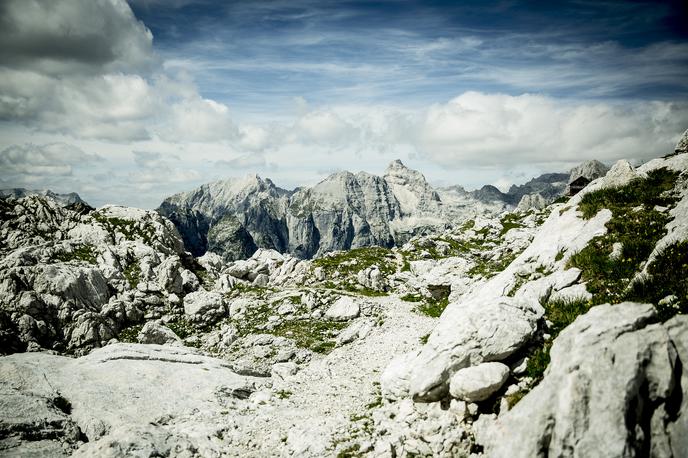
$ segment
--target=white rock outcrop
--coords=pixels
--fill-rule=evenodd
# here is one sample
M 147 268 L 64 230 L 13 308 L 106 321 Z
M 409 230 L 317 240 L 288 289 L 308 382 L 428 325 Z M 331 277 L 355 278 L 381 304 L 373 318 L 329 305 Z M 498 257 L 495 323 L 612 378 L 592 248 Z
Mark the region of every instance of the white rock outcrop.
M 551 362 L 542 381 L 510 411 L 494 420 L 481 421 L 477 428 L 477 438 L 489 457 L 585 456 L 686 456 L 688 452 L 688 368 L 688 317 L 678 316 L 665 323 L 652 324 L 655 313 L 653 305 L 626 303 L 614 306 L 604 305 L 595 307 L 564 330 L 555 341 L 551 351 Z

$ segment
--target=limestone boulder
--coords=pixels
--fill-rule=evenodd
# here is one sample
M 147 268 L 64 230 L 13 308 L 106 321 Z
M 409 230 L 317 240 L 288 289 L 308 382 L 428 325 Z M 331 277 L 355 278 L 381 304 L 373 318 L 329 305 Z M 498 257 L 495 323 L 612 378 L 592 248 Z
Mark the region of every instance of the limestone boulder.
M 483 421 L 477 429 L 477 439 L 490 457 L 580 456 L 686 456 L 688 452 L 688 368 L 688 317 L 678 316 L 665 323 L 655 323 L 656 310 L 649 304 L 624 303 L 617 305 L 600 305 L 579 317 L 557 337 L 551 349 L 551 362 L 542 381 L 511 410 L 492 421 Z

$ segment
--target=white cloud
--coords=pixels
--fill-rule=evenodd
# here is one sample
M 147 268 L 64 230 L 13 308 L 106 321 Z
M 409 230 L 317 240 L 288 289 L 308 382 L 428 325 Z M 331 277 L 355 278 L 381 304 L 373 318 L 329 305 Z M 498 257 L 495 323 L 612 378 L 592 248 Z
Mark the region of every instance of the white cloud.
M 237 131 L 226 105 L 200 96 L 197 89 L 187 76 L 166 74 L 152 48 L 152 34 L 134 15 L 125 0 L 11 0 L 0 5 L 0 40 L 3 44 L 0 50 L 0 120 L 24 124 L 39 131 L 65 134 L 74 137 L 126 142 L 156 137 L 175 142 L 207 142 L 236 139 Z
M 296 122 L 293 129 L 287 138 L 294 141 L 306 143 L 314 143 L 334 147 L 346 142 L 351 142 L 359 133 L 352 123 L 344 119 L 335 112 L 328 110 L 320 110 L 307 113 Z
M 176 102 L 171 105 L 169 119 L 164 121 L 157 132 L 161 138 L 174 141 L 199 142 L 209 142 L 234 139 L 238 136 L 237 128 L 230 117 L 229 108 L 223 104 L 197 96 Z
M 89 154 L 74 146 L 60 143 L 53 144 L 41 145 L 28 144 L 11 146 L 0 151 L 0 165 L 1 175 L 6 179 L 19 176 L 29 177 L 52 176 L 72 176 L 73 168 L 100 159 L 97 155 Z
M 493 165 L 506 166 L 525 162 L 546 163 L 569 163 L 588 158 L 610 161 L 622 158 L 638 158 L 647 159 L 670 151 L 677 136 L 688 123 L 688 105 L 663 102 L 632 102 L 621 104 L 599 102 L 589 103 L 573 103 L 543 96 L 526 94 L 519 96 L 467 92 L 446 103 L 431 106 L 415 127 L 413 142 L 419 152 L 437 163 L 456 168 L 468 165 Z
M 155 60 L 152 50 L 152 35 L 142 22 L 138 21 L 124 0 L 4 0 L 0 6 L 0 41 L 3 45 L 0 49 L 0 60 L 5 66 L 33 70 L 42 74 L 59 75 L 79 73 L 125 72 L 140 71 L 149 67 Z

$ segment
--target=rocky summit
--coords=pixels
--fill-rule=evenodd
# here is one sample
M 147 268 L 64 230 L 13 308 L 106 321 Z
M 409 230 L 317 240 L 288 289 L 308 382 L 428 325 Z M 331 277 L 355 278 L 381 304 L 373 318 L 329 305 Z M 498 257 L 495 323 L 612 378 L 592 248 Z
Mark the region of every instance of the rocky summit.
M 546 174 L 521 186 L 513 186 L 507 194 L 489 185 L 469 193 L 459 186 L 434 189 L 421 173 L 408 168 L 398 159 L 390 164 L 382 177 L 363 172 L 358 173 L 344 172 L 335 173 L 312 187 L 289 191 L 276 187 L 272 181 L 255 175 L 206 184 L 195 190 L 170 196 L 158 207 L 158 212 L 173 221 L 191 254 L 199 256 L 209 250 L 220 255 L 227 261 L 246 258 L 259 248 L 272 249 L 304 259 L 335 251 L 375 245 L 385 247 L 400 246 L 416 234 L 439 234 L 449 227 L 459 225 L 478 216 L 495 216 L 520 204 L 520 208 L 542 207 L 560 196 L 566 188 L 567 174 Z
M 44 192 L 6 191 L 0 202 L 0 456 L 163 457 L 287 456 L 590 457 L 688 457 L 688 154 L 686 134 L 674 151 L 637 167 L 620 160 L 610 168 L 593 161 L 564 174 L 549 174 L 506 193 L 487 187 L 471 193 L 458 186 L 436 190 L 419 174 L 395 160 L 383 176 L 342 171 L 311 187 L 288 192 L 257 176 L 214 183 L 169 198 L 155 211 L 108 205 L 94 209 L 77 197 Z M 582 177 L 587 181 L 575 196 L 561 196 L 567 185 Z

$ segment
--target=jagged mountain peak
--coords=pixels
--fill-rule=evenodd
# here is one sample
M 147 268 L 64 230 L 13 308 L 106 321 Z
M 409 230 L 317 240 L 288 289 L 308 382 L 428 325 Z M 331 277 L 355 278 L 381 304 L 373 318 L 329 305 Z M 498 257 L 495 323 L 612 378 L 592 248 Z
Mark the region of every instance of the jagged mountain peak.
M 580 177 L 584 177 L 591 181 L 594 179 L 602 177 L 609 171 L 609 167 L 597 160 L 588 160 L 571 169 L 569 179 L 569 184 Z
M 403 164 L 401 160 L 397 159 L 389 164 L 384 174 L 384 178 L 389 182 L 391 181 L 400 184 L 405 184 L 411 182 L 427 183 L 427 181 L 422 173 L 416 170 L 410 168 Z

